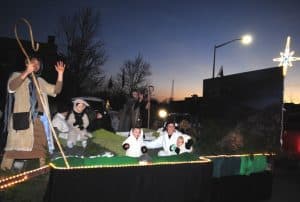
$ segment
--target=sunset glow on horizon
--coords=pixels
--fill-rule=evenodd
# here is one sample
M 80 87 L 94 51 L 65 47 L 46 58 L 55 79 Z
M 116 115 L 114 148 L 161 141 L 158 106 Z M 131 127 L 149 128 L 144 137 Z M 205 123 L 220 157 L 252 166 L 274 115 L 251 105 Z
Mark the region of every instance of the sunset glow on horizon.
M 150 84 L 155 87 L 154 98 L 161 100 L 169 99 L 171 95 L 171 81 L 175 80 L 174 91 L 174 100 L 181 100 L 194 94 L 202 97 L 202 84 L 204 79 L 211 78 L 212 72 L 214 46 L 240 37 L 246 33 L 250 33 L 254 40 L 246 47 L 240 43 L 233 43 L 225 47 L 218 49 L 216 57 L 216 75 L 222 65 L 225 76 L 238 73 L 273 67 L 279 65 L 271 60 L 284 50 L 287 35 L 292 37 L 291 50 L 300 53 L 300 27 L 294 24 L 300 19 L 299 1 L 288 0 L 283 3 L 268 0 L 262 1 L 245 1 L 241 4 L 225 1 L 216 2 L 212 1 L 181 1 L 177 0 L 169 1 L 110 1 L 106 0 L 100 1 L 89 0 L 85 1 L 74 0 L 72 5 L 67 1 L 38 2 L 30 0 L 26 2 L 20 2 L 17 8 L 13 2 L 8 2 L 0 8 L 1 13 L 6 19 L 1 21 L 0 36 L 6 36 L 14 38 L 13 31 L 13 26 L 19 17 L 26 17 L 32 24 L 36 40 L 42 42 L 47 40 L 48 35 L 55 35 L 59 33 L 58 26 L 60 15 L 70 15 L 80 8 L 88 7 L 100 9 L 101 15 L 101 29 L 99 33 L 99 38 L 104 41 L 104 46 L 109 56 L 107 62 L 101 67 L 108 78 L 119 73 L 120 68 L 126 60 L 133 59 L 140 53 L 145 61 L 151 64 L 151 71 Z M 300 63 L 295 62 L 293 68 L 289 68 L 285 81 L 285 101 L 300 102 Z M 47 12 L 47 26 L 45 26 L 45 19 L 41 17 Z M 58 7 L 65 12 L 58 15 L 56 11 Z M 58 46 L 62 45 L 56 39 Z

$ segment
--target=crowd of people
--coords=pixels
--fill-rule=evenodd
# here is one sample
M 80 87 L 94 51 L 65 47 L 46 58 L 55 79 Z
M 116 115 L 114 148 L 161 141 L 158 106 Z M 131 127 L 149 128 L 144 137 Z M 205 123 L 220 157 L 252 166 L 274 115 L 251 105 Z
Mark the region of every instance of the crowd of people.
M 56 63 L 55 68 L 57 72 L 57 79 L 56 84 L 50 84 L 41 77 L 40 58 L 34 57 L 25 63 L 26 69 L 22 72 L 15 72 L 9 77 L 7 88 L 9 94 L 4 115 L 4 128 L 7 132 L 7 138 L 3 158 L 1 164 L 1 169 L 11 169 L 15 159 L 39 159 L 40 166 L 46 165 L 46 153 L 52 154 L 55 148 L 50 128 L 51 123 L 60 139 L 66 139 L 66 144 L 68 148 L 72 148 L 76 145 L 80 145 L 84 148 L 87 146 L 88 140 L 92 135 L 87 129 L 91 122 L 86 111 L 90 104 L 83 99 L 78 98 L 73 100 L 73 108 L 70 110 L 62 105 L 58 107 L 58 111 L 51 121 L 49 118 L 50 114 L 48 103 L 48 96 L 55 96 L 61 92 L 63 85 L 63 77 L 65 68 L 65 64 L 60 61 Z M 192 152 L 192 147 L 193 141 L 191 137 L 182 133 L 176 129 L 176 123 L 170 120 L 166 123 L 164 128 L 155 140 L 148 142 L 144 140 L 143 128 L 147 128 L 147 111 L 149 107 L 149 100 L 145 99 L 145 93 L 142 91 L 132 90 L 131 97 L 125 104 L 120 114 L 120 120 L 119 131 L 129 131 L 128 138 L 123 142 L 122 146 L 127 156 L 134 157 L 139 157 L 147 153 L 148 149 L 152 149 L 163 148 L 158 153 L 159 156 L 176 155 L 187 152 Z M 98 112 L 94 117 L 101 119 L 102 115 Z M 33 79 L 36 78 L 36 84 Z

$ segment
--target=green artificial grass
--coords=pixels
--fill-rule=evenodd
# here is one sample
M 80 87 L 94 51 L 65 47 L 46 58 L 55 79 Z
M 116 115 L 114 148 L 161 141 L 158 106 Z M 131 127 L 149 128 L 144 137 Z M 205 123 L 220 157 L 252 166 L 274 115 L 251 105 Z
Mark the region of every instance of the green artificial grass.
M 108 158 L 108 157 L 90 158 L 85 158 L 84 160 L 84 164 L 85 166 L 98 165 L 125 165 L 123 164 L 131 165 L 138 164 L 138 160 L 139 159 L 130 157 L 122 156 L 113 156 L 115 157 Z
M 85 149 L 83 148 L 82 147 L 83 151 L 83 156 L 93 156 L 98 155 L 107 151 L 107 149 L 106 149 L 100 145 L 92 141 L 89 141 L 87 147 Z
M 71 167 L 88 166 L 98 166 L 117 165 L 138 165 L 139 163 L 139 158 L 135 158 L 124 156 L 104 157 L 96 156 L 94 157 L 68 157 L 68 161 Z M 170 156 L 164 157 L 160 157 L 156 156 L 152 157 L 152 163 L 159 163 L 164 162 L 162 163 L 175 162 L 179 162 L 194 161 L 199 160 L 198 156 L 188 153 L 183 153 L 185 154 Z M 59 167 L 66 167 L 62 158 L 59 158 L 51 162 L 56 166 Z
M 67 144 L 65 139 L 60 138 L 60 142 L 64 149 L 66 155 L 71 155 L 71 156 L 75 155 L 84 156 L 92 156 L 101 154 L 107 151 L 109 151 L 117 155 L 125 155 L 125 153 L 123 149 L 122 150 L 122 145 L 123 141 L 127 138 L 125 138 L 103 129 L 102 129 L 92 132 L 93 136 L 91 139 L 88 139 L 88 143 L 86 148 L 81 147 L 81 142 L 77 142 L 77 144 L 71 149 L 67 147 Z
M 68 162 L 71 167 L 80 166 L 84 165 L 84 158 L 78 157 L 67 157 Z M 56 159 L 51 162 L 52 163 L 57 166 L 64 167 L 66 166 L 62 157 L 60 157 Z
M 78 157 L 68 157 L 68 161 L 71 167 L 86 166 L 95 166 L 118 165 L 131 165 L 138 164 L 138 162 L 139 162 L 137 158 L 135 158 L 124 156 L 115 156 L 113 157 L 91 157 L 93 158 L 85 157 L 84 158 Z M 59 158 L 51 162 L 58 167 L 66 167 L 62 158 Z
M 199 157 L 196 155 L 192 153 L 182 153 L 184 154 L 170 156 L 162 157 L 157 156 L 153 156 L 152 159 L 154 163 L 165 162 L 177 162 L 194 161 L 199 160 Z
M 117 155 L 121 155 L 119 156 L 125 155 L 125 151 L 123 150 L 122 145 L 123 142 L 126 138 L 115 134 L 111 132 L 107 131 L 103 129 L 101 129 L 94 132 L 93 131 L 93 135 L 92 142 L 93 142 L 100 145 L 107 150 L 112 152 Z

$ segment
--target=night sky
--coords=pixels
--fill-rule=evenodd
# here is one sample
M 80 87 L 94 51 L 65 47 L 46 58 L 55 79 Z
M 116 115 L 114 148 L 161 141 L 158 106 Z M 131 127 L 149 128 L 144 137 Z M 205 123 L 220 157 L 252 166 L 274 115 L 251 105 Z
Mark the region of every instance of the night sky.
M 212 71 L 213 49 L 214 45 L 239 37 L 247 33 L 254 37 L 253 43 L 248 46 L 241 45 L 238 41 L 217 50 L 216 67 L 218 72 L 220 65 L 224 66 L 224 75 L 276 66 L 272 59 L 279 56 L 279 52 L 284 50 L 287 35 L 291 35 L 291 50 L 295 50 L 295 56 L 300 56 L 300 1 L 285 0 L 271 1 L 267 0 L 231 1 L 199 1 L 151 0 L 121 1 L 111 0 L 103 1 L 99 0 L 81 1 L 77 0 L 69 1 L 64 0 L 47 2 L 31 0 L 21 2 L 10 0 L 0 6 L 0 36 L 13 36 L 13 27 L 17 19 L 21 17 L 27 18 L 33 26 L 35 38 L 39 41 L 47 41 L 47 35 L 55 35 L 58 31 L 58 19 L 64 15 L 72 15 L 78 8 L 89 7 L 100 9 L 102 16 L 102 29 L 99 37 L 104 40 L 109 59 L 103 68 L 108 76 L 116 74 L 125 59 L 133 59 L 138 53 L 142 54 L 145 60 L 152 64 L 152 72 L 151 81 L 155 88 L 155 96 L 161 100 L 169 97 L 171 93 L 171 80 L 175 79 L 175 98 L 179 99 L 195 94 L 202 95 L 202 80 L 211 77 Z M 296 62 L 289 71 L 285 81 L 285 95 L 287 99 L 296 102 L 300 102 L 300 62 Z

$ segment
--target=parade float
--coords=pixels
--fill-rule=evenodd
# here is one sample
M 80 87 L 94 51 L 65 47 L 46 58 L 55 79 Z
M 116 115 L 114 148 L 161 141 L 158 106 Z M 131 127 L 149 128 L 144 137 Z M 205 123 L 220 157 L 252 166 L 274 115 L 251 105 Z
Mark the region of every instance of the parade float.
M 93 132 L 93 138 L 89 141 L 102 147 L 104 151 L 90 155 L 66 155 L 64 149 L 64 143 L 60 141 L 52 125 L 50 126 L 57 148 L 58 156 L 50 160 L 48 165 L 6 177 L 0 178 L 0 190 L 7 190 L 18 184 L 27 182 L 39 175 L 49 174 L 46 191 L 44 197 L 44 201 L 94 201 L 98 199 L 103 201 L 230 201 L 248 199 L 269 199 L 272 192 L 272 161 L 280 147 L 282 129 L 283 81 L 282 66 L 266 69 L 204 80 L 203 129 L 194 146 L 197 152 L 165 157 L 158 157 L 155 152 L 148 155 L 145 159 L 126 157 L 121 145 L 125 138 L 111 132 L 102 129 Z M 30 28 L 33 49 L 37 51 L 39 47 L 35 47 L 30 25 L 27 20 L 22 19 Z M 20 41 L 17 40 L 25 56 L 29 58 Z M 52 118 L 48 117 L 50 124 Z M 39 86 L 35 83 L 37 90 Z

